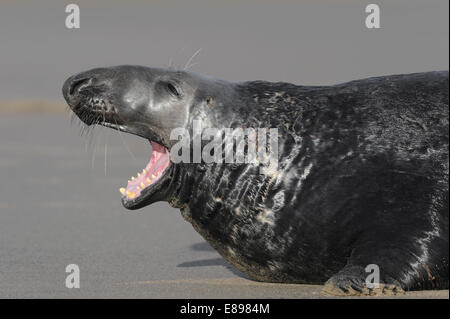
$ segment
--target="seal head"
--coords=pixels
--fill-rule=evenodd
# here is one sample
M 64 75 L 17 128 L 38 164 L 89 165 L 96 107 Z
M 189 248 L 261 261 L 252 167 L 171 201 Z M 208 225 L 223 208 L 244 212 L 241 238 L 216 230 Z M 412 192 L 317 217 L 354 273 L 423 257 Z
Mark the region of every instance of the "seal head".
M 193 114 L 200 116 L 213 103 L 212 96 L 220 97 L 223 101 L 231 98 L 231 83 L 215 80 L 199 75 L 180 71 L 124 65 L 110 68 L 97 68 L 72 76 L 65 81 L 62 91 L 65 99 L 72 110 L 85 124 L 90 125 L 98 124 L 114 129 L 140 136 L 150 141 L 152 148 L 152 155 L 146 167 L 128 182 L 127 186 L 121 189 L 123 205 L 129 209 L 137 209 L 157 201 L 164 200 L 171 196 L 173 190 L 170 183 L 177 170 L 176 165 L 170 161 L 169 151 L 176 141 L 170 139 L 171 131 L 177 128 L 188 128 Z

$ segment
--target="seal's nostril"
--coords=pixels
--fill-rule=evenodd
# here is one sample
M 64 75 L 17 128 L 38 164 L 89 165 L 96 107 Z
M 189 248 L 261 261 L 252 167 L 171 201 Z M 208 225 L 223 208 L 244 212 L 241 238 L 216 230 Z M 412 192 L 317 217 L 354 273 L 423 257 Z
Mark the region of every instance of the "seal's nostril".
M 74 95 L 74 94 L 79 92 L 82 88 L 87 86 L 90 84 L 91 80 L 90 78 L 81 78 L 79 79 L 74 79 L 71 84 L 70 82 L 69 91 L 69 95 Z

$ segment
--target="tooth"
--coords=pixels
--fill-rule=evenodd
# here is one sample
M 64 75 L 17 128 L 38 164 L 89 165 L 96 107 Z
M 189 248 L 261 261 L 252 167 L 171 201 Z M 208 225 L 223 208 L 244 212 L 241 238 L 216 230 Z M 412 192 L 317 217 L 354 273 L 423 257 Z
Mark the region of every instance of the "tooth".
M 142 188 L 145 188 L 145 185 L 142 181 L 140 185 Z
M 150 185 L 151 184 L 151 180 L 148 178 L 146 179 L 147 185 Z
M 142 173 L 145 174 L 147 173 L 146 169 L 143 169 Z
M 140 190 L 140 188 L 141 187 L 137 186 L 137 190 Z
M 153 174 L 152 173 L 152 178 L 156 178 L 157 177 Z
M 130 198 L 134 198 L 136 195 L 134 192 L 130 191 L 126 191 L 127 197 Z
M 125 195 L 126 192 L 125 188 L 120 188 L 119 190 L 122 195 Z
M 133 176 L 132 175 L 131 180 L 134 180 L 136 178 Z
M 140 177 L 142 175 L 139 173 L 137 173 L 137 176 Z
M 131 183 L 131 180 L 128 180 L 128 183 Z

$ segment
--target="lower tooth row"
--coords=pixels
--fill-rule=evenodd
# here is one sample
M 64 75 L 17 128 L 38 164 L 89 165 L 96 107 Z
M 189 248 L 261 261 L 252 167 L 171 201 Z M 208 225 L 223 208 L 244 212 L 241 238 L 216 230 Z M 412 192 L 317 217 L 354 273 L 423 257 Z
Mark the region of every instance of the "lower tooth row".
M 120 188 L 119 190 L 122 195 L 125 195 L 125 193 L 127 197 L 132 199 L 133 198 L 137 195 L 134 192 L 127 190 L 124 188 Z
M 124 188 L 120 188 L 119 190 L 122 195 L 123 195 L 127 194 L 125 195 L 129 198 L 133 198 L 137 195 L 134 192 L 127 190 Z M 138 185 L 137 189 L 140 190 L 141 188 L 144 189 L 145 187 L 150 185 L 152 181 L 150 180 L 152 179 L 147 178 L 146 181 L 147 185 L 143 184 L 145 183 L 143 182 L 140 183 L 140 188 Z M 154 178 L 157 176 L 153 175 L 151 176 Z M 133 177 L 132 179 L 134 179 Z

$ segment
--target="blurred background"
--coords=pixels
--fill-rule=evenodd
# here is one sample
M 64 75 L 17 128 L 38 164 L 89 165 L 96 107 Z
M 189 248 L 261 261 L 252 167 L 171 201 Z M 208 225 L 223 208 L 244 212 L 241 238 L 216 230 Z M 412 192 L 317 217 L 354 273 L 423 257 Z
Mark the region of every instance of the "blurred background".
M 232 81 L 261 80 L 290 82 L 303 85 L 325 85 L 374 76 L 448 69 L 449 43 L 449 2 L 445 0 L 401 0 L 391 1 L 320 0 L 162 1 L 76 1 L 80 8 L 80 29 L 67 29 L 65 8 L 70 1 L 0 1 L 0 191 L 0 297 L 161 297 L 318 297 L 317 288 L 298 288 L 250 282 L 222 259 L 182 218 L 179 212 L 162 202 L 131 213 L 121 206 L 118 189 L 149 160 L 150 150 L 146 141 L 107 129 L 96 128 L 83 135 L 79 121 L 71 118 L 61 94 L 62 83 L 70 75 L 94 67 L 124 64 L 184 68 L 191 59 L 189 70 Z M 81 289 L 65 288 L 65 266 L 71 262 L 80 266 Z M 365 7 L 374 1 L 381 8 L 381 29 L 367 29 Z

